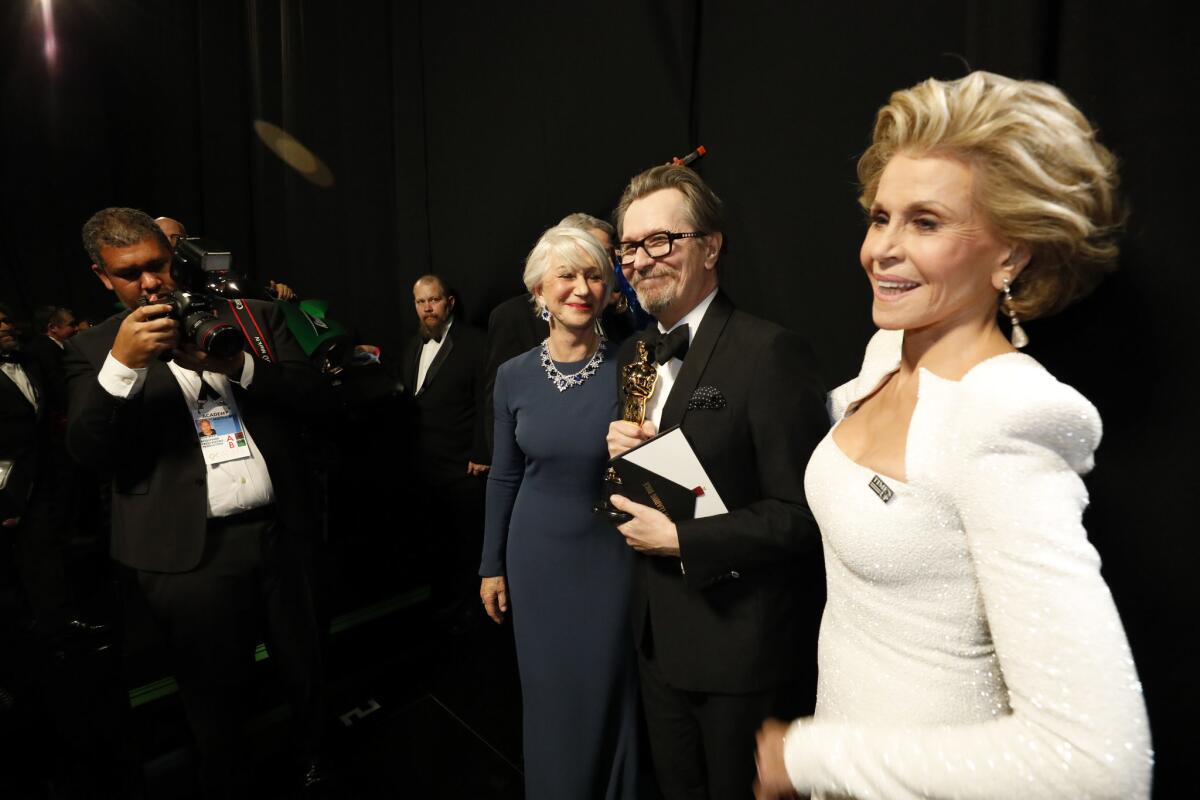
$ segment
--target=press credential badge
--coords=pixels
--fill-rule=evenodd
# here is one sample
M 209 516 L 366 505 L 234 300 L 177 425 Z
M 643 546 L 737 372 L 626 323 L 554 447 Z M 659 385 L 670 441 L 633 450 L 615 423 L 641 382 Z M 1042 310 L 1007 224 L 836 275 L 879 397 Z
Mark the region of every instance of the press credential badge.
M 227 399 L 219 397 L 200 398 L 192 408 L 192 413 L 203 455 L 206 464 L 212 465 L 251 457 L 250 449 L 243 430 L 236 403 L 232 398 Z

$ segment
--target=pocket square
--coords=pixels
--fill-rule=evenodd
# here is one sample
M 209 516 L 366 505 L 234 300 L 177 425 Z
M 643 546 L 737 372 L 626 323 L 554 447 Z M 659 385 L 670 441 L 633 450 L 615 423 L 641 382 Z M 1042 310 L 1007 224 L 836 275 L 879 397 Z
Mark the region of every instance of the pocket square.
M 727 405 L 726 400 L 719 390 L 711 386 L 701 386 L 696 389 L 691 397 L 687 406 L 688 410 L 700 409 L 715 410 L 724 409 Z

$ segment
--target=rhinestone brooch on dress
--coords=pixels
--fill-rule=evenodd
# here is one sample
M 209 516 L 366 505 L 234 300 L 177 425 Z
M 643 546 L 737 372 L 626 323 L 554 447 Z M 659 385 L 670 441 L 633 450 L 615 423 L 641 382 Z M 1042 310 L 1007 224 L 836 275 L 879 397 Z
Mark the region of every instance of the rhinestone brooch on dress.
M 548 338 L 541 344 L 541 355 L 540 362 L 548 378 L 561 393 L 571 387 L 581 385 L 596 372 L 604 359 L 603 351 L 606 340 L 602 336 L 596 350 L 592 356 L 582 368 L 576 372 L 568 375 L 561 372 L 555 365 L 548 351 Z

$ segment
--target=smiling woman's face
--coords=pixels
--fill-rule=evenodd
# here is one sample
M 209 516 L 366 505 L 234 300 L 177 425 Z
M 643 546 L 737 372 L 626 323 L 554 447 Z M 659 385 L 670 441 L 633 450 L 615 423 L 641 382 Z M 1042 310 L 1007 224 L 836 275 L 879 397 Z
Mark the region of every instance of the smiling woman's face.
M 883 170 L 869 215 L 869 225 L 859 256 L 874 291 L 873 319 L 878 328 L 910 330 L 949 329 L 995 316 L 1002 276 L 1016 274 L 1005 269 L 1013 248 L 1002 240 L 975 206 L 975 177 L 970 165 L 957 159 L 934 156 L 915 158 L 897 154 Z
M 540 285 L 535 288 L 535 293 L 557 324 L 572 330 L 588 329 L 607 303 L 604 274 L 599 266 L 589 262 L 587 254 L 578 248 L 576 263 L 567 263 L 562 259 L 556 257 L 547 268 Z

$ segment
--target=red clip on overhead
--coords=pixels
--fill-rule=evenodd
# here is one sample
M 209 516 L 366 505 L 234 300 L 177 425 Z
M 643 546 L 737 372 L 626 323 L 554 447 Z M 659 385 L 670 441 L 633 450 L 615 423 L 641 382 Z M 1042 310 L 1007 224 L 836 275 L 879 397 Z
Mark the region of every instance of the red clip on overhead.
M 693 151 L 681 159 L 677 157 L 672 159 L 672 163 L 676 165 L 687 166 L 706 154 L 706 149 L 702 144 Z

